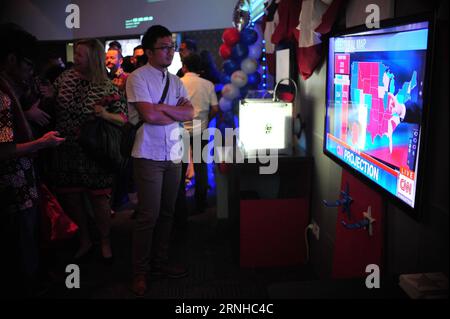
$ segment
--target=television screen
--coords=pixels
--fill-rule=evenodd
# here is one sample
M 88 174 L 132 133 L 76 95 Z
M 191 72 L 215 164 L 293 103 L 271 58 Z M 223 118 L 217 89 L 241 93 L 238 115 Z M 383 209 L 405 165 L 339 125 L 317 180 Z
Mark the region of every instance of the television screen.
M 400 202 L 411 208 L 416 209 L 421 175 L 420 167 L 424 141 L 425 116 L 430 106 L 425 98 L 428 85 L 427 63 L 430 57 L 430 19 L 424 19 L 421 21 L 396 23 L 388 22 L 390 26 L 359 32 L 349 32 L 329 39 L 326 111 L 324 145 L 324 153 L 346 168 L 350 168 L 394 197 L 396 202 Z

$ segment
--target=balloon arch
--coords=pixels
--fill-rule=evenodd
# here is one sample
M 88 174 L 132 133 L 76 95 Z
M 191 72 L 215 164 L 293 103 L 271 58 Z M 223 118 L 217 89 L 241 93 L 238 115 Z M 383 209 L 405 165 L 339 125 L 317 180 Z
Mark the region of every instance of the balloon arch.
M 222 36 L 222 43 L 219 49 L 219 54 L 224 60 L 222 67 L 223 72 L 221 76 L 221 97 L 219 101 L 219 106 L 224 114 L 225 126 L 228 127 L 232 126 L 233 112 L 237 107 L 239 99 L 245 97 L 249 90 L 256 90 L 262 88 L 263 70 L 260 64 L 264 47 L 263 33 L 260 25 L 252 23 L 244 26 L 242 23 L 233 23 L 238 27 L 229 28 L 225 29 Z

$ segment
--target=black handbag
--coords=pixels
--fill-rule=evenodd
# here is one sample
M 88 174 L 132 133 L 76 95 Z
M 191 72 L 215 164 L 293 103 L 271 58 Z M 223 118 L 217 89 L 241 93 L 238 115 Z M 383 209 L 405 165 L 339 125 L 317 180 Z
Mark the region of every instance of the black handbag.
M 135 137 L 138 129 L 142 126 L 144 122 L 140 121 L 135 125 L 129 122 L 125 123 L 122 127 L 122 135 L 120 147 L 121 156 L 125 157 L 126 158 L 131 156 L 132 149 L 134 145 Z
M 120 145 L 120 149 L 121 155 L 125 158 L 129 158 L 131 155 L 137 131 L 144 123 L 141 119 L 137 124 L 133 124 L 129 122 L 122 126 L 122 137 Z M 162 95 L 158 104 L 163 103 L 166 97 L 168 91 L 169 85 L 169 74 L 167 74 L 166 83 Z
M 78 142 L 82 148 L 83 148 L 87 155 L 109 171 L 115 171 L 121 168 L 123 163 L 123 158 L 120 151 L 120 145 L 122 138 L 122 131 L 120 127 L 100 118 L 96 118 L 85 123 L 78 138 Z

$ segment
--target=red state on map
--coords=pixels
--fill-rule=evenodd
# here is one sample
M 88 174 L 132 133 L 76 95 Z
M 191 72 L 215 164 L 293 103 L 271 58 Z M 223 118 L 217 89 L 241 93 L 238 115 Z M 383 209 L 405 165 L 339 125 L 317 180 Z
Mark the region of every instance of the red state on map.
M 391 108 L 385 109 L 383 103 L 383 99 L 378 98 L 379 78 L 379 62 L 358 62 L 358 89 L 362 89 L 363 93 L 371 96 L 372 104 L 370 108 L 369 119 L 367 126 L 367 130 L 371 135 L 373 141 L 377 135 L 382 136 L 388 132 L 388 122 L 392 116 Z

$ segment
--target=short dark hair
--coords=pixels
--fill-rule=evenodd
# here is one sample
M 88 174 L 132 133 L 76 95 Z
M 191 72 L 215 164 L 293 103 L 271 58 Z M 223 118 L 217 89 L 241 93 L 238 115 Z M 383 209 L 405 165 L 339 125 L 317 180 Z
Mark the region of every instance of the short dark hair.
M 136 66 L 139 67 L 147 64 L 148 63 L 148 59 L 147 55 L 143 54 L 145 55 L 138 56 L 136 62 Z
M 196 52 L 197 50 L 197 45 L 195 40 L 191 39 L 185 39 L 181 42 L 186 44 L 186 48 L 193 52 Z
M 109 43 L 109 48 L 113 48 L 115 47 L 119 49 L 119 50 L 123 50 L 122 49 L 120 42 L 116 41 L 113 41 Z
M 35 60 L 37 49 L 37 38 L 23 29 L 19 26 L 10 22 L 5 24 L 0 24 L 0 62 L 3 62 L 9 54 L 14 54 L 18 59 L 26 58 L 31 60 Z
M 144 51 L 144 49 L 143 45 L 140 45 L 136 46 L 133 50 L 133 54 L 136 50 L 140 49 L 143 49 Z
M 131 63 L 131 56 L 127 56 L 123 58 L 122 68 L 126 73 L 130 73 L 134 71 L 135 69 L 135 67 L 133 63 Z
M 192 53 L 190 54 L 184 58 L 182 62 L 185 67 L 191 72 L 198 73 L 200 74 L 203 70 L 203 66 L 201 57 L 199 55 Z
M 168 36 L 172 36 L 172 33 L 165 27 L 161 25 L 153 25 L 147 30 L 142 40 L 142 44 L 145 49 L 153 49 L 154 46 L 157 41 L 158 38 L 166 37 Z

